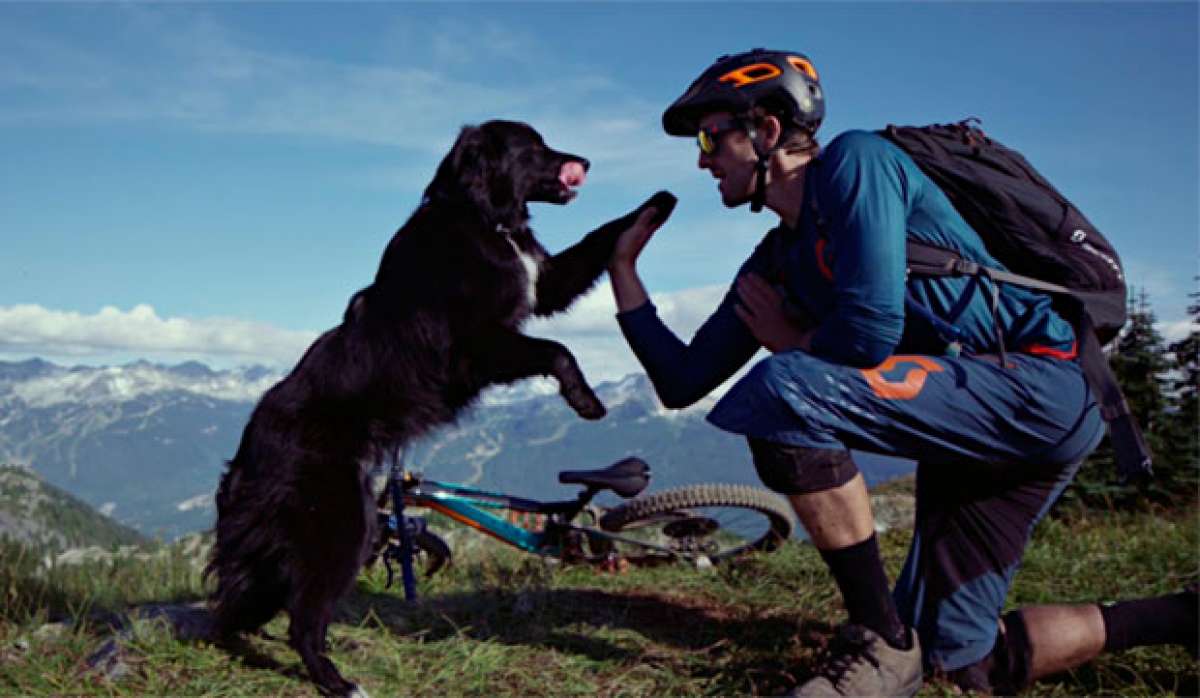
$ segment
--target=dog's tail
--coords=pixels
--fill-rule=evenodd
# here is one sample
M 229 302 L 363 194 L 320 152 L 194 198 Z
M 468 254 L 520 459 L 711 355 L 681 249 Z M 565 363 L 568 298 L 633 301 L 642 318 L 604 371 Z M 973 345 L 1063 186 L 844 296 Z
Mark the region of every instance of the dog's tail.
M 216 578 L 216 586 L 209 599 L 217 637 L 228 637 L 238 632 L 256 630 L 274 617 L 282 607 L 289 586 L 285 575 L 286 559 L 276 528 L 269 519 L 273 505 L 265 488 L 255 486 L 254 477 L 246 463 L 238 462 L 243 452 L 228 463 L 228 470 L 221 478 L 216 497 L 218 516 L 216 527 L 216 540 L 204 572 L 204 579 Z

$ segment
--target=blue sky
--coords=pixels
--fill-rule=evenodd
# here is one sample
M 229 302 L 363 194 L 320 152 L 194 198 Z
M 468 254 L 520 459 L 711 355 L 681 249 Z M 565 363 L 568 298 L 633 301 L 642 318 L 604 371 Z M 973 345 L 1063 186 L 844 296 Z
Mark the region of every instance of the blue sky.
M 660 112 L 718 54 L 760 46 L 805 51 L 820 70 L 828 101 L 824 140 L 845 129 L 981 117 L 989 134 L 1020 150 L 1114 241 L 1134 284 L 1146 287 L 1166 333 L 1179 333 L 1200 256 L 1197 3 L 1091 3 L 335 4 L 1 4 L 0 18 L 0 360 L 38 355 L 73 364 L 137 359 L 290 365 L 316 333 L 337 323 L 348 297 L 371 280 L 386 242 L 408 215 L 461 125 L 495 117 L 528 120 L 553 146 L 588 156 L 594 166 L 578 200 L 568 207 L 535 207 L 534 228 L 552 251 L 665 187 L 680 196 L 680 206 L 643 255 L 643 275 L 669 322 L 686 333 L 702 320 L 773 217 L 723 209 L 708 173 L 697 170 L 694 144 L 661 133 Z M 564 317 L 529 329 L 568 340 L 593 378 L 612 378 L 637 368 L 615 331 L 611 301 L 603 287 Z

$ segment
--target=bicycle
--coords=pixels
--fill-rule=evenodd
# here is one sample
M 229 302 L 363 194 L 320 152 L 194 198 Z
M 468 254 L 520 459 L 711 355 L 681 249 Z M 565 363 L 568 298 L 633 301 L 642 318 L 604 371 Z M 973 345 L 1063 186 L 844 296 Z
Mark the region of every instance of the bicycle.
M 644 565 L 683 560 L 702 567 L 727 562 L 748 551 L 772 551 L 790 536 L 793 526 L 789 505 L 783 498 L 764 489 L 745 485 L 713 484 L 687 485 L 640 497 L 650 481 L 650 467 L 639 458 L 626 458 L 604 469 L 559 472 L 559 483 L 580 485 L 584 488 L 574 499 L 546 502 L 425 478 L 422 474 L 406 470 L 397 458 L 391 463 L 386 486 L 377 501 L 380 535 L 370 563 L 382 556 L 387 572 L 387 587 L 393 583 L 392 561 L 401 563 L 406 597 L 416 598 L 414 560 L 419 557 L 426 577 L 438 572 L 451 558 L 450 546 L 428 527 L 426 518 L 404 513 L 410 507 L 432 510 L 520 550 L 570 563 L 581 563 L 618 568 L 623 562 Z M 591 503 L 595 495 L 608 490 L 629 501 L 607 510 Z

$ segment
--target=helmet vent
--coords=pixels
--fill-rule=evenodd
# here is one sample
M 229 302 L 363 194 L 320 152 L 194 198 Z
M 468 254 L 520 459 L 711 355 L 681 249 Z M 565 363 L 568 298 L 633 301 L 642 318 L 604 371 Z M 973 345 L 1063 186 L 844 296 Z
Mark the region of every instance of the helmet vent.
M 788 63 L 794 68 L 808 76 L 811 80 L 815 81 L 819 80 L 817 72 L 809 60 L 794 55 L 787 58 Z
M 728 72 L 719 79 L 720 82 L 733 82 L 737 88 L 775 78 L 782 74 L 782 69 L 770 63 L 755 63 Z

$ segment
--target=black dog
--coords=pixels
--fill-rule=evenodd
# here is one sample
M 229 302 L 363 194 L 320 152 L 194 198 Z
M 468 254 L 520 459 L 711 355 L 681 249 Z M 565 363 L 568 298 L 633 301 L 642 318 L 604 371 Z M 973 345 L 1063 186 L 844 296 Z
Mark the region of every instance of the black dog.
M 589 167 L 586 159 L 549 149 L 536 131 L 522 123 L 495 121 L 464 129 L 426 190 L 421 205 L 388 244 L 374 283 L 352 296 L 341 324 L 317 339 L 288 376 L 262 396 L 217 491 L 216 545 L 205 572 L 218 580 L 211 604 L 218 636 L 230 639 L 239 632 L 256 630 L 284 609 L 290 616 L 289 641 L 322 691 L 343 696 L 358 691 L 324 655 L 327 631 L 337 599 L 347 591 L 371 550 L 376 515 L 367 476 L 369 469 L 410 440 L 450 420 L 488 385 L 538 375 L 554 375 L 567 402 L 584 418 L 599 419 L 605 412 L 571 354 L 561 343 L 521 335 L 518 327 L 531 314 L 548 315 L 565 309 L 603 274 L 617 238 L 648 207 L 657 208 L 656 223 L 667 218 L 676 198 L 661 191 L 635 211 L 602 226 L 559 255 L 549 256 L 528 227 L 527 202 L 568 203 Z

